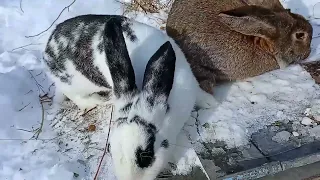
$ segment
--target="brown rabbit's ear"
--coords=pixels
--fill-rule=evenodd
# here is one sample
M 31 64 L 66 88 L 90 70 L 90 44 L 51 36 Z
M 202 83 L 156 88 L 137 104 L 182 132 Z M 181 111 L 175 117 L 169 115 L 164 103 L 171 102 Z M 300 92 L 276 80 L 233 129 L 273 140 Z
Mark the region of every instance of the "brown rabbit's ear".
M 257 6 L 244 6 L 242 7 L 220 13 L 218 16 L 219 17 L 219 21 L 223 23 L 233 30 L 248 36 L 255 36 L 267 39 L 272 39 L 277 33 L 277 29 L 272 23 L 272 19 L 274 15 L 274 13 L 270 10 Z
M 284 10 L 284 8 L 280 2 L 279 0 L 244 0 L 242 1 L 246 1 L 248 5 L 254 5 L 263 7 L 268 9 L 277 10 Z

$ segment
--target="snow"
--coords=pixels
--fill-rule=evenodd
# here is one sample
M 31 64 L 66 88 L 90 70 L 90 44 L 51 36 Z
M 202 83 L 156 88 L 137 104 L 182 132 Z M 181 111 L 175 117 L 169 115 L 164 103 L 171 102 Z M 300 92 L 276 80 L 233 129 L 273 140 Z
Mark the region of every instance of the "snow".
M 283 131 L 276 133 L 276 135 L 272 137 L 272 140 L 277 142 L 279 143 L 283 143 L 288 141 L 291 135 L 290 132 L 286 131 Z
M 301 122 L 301 124 L 308 126 L 308 125 L 312 125 L 313 123 L 312 119 L 308 118 L 309 117 L 304 117 Z
M 248 138 L 253 133 L 277 121 L 302 120 L 301 116 L 310 105 L 311 102 L 317 97 L 319 97 L 319 87 L 305 70 L 299 66 L 294 65 L 284 70 L 277 70 L 263 75 L 248 79 L 244 81 L 218 87 L 214 90 L 216 98 L 222 103 L 214 111 L 210 110 L 203 110 L 197 119 L 200 121 L 201 137 L 195 136 L 191 137 L 195 142 L 199 138 L 205 142 L 225 141 L 230 148 L 237 147 L 248 144 Z M 194 131 L 192 127 L 188 127 L 189 131 Z M 192 119 L 189 123 L 192 124 Z M 203 127 L 204 123 L 207 126 Z
M 43 72 L 43 67 L 41 60 L 44 47 L 52 28 L 37 37 L 24 37 L 37 34 L 48 28 L 57 17 L 63 8 L 69 5 L 73 0 L 22 0 L 20 9 L 20 0 L 1 0 L 0 5 L 0 117 L 0 179 L 15 180 L 23 179 L 27 180 L 86 179 L 93 179 L 104 149 L 111 113 L 110 106 L 101 107 L 92 111 L 86 116 L 81 116 L 82 112 L 78 110 L 71 102 L 63 101 L 63 97 L 59 94 Z M 296 64 L 284 70 L 278 70 L 240 82 L 216 87 L 215 96 L 221 103 L 218 108 L 211 110 L 202 110 L 194 113 L 180 134 L 180 141 L 173 159 L 178 162 L 173 174 L 186 174 L 195 166 L 201 166 L 201 162 L 195 153 L 202 149 L 201 142 L 211 142 L 224 141 L 229 148 L 246 145 L 251 134 L 277 121 L 294 121 L 297 127 L 301 127 L 300 121 L 307 118 L 319 121 L 320 113 L 320 104 L 319 87 L 305 70 Z M 312 53 L 308 61 L 318 60 L 320 56 L 320 37 L 319 19 L 320 0 L 283 0 L 284 5 L 308 18 L 314 27 L 314 38 L 312 44 Z M 78 0 L 67 9 L 60 16 L 53 26 L 68 18 L 83 14 L 121 14 L 123 9 L 120 4 L 110 0 L 92 0 L 88 1 Z M 142 13 L 128 14 L 143 22 L 159 28 L 163 26 L 162 22 L 167 16 L 165 10 L 153 15 L 146 15 Z M 103 179 L 114 180 L 111 157 L 107 154 L 103 161 L 99 176 Z M 295 130 L 298 135 L 309 134 L 313 137 L 320 138 L 320 127 L 312 122 L 312 126 L 302 130 Z M 44 119 L 43 127 L 38 140 L 32 139 L 42 120 Z M 54 103 L 40 101 L 39 96 L 48 97 L 54 96 Z M 86 129 L 93 123 L 96 127 L 96 131 L 91 132 Z M 285 139 L 289 136 L 286 132 Z
M 299 133 L 297 132 L 292 132 L 292 135 L 296 137 L 300 136 L 299 135 Z

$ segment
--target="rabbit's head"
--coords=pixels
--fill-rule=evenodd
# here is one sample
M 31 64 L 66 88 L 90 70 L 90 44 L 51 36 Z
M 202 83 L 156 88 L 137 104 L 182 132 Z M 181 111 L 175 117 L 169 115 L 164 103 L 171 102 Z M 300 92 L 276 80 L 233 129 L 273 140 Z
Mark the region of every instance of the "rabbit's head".
M 167 101 L 172 87 L 175 67 L 175 54 L 170 43 L 166 41 L 151 58 L 147 65 L 144 77 L 142 90 L 140 92 L 135 88 L 130 92 L 123 94 L 118 94 L 116 102 L 115 118 L 116 125 L 111 136 L 110 146 L 110 150 L 114 164 L 117 177 L 121 180 L 149 180 L 154 179 L 167 163 L 169 152 L 169 141 L 172 140 L 167 138 L 162 134 L 163 129 L 159 129 L 165 121 L 169 108 Z M 115 84 L 115 87 L 119 85 Z
M 113 24 L 109 21 L 105 31 L 105 46 L 111 48 L 106 48 L 107 63 L 108 63 L 113 83 L 113 87 L 115 102 L 114 120 L 115 124 L 110 137 L 109 151 L 112 157 L 116 176 L 120 180 L 150 180 L 155 179 L 158 174 L 167 163 L 167 158 L 170 152 L 169 141 L 176 138 L 164 133 L 164 128 L 160 128 L 166 121 L 170 109 L 167 101 L 173 85 L 176 57 L 171 43 L 168 41 L 161 46 L 150 59 L 145 70 L 142 89 L 138 90 L 135 81 L 135 77 L 134 70 L 125 43 L 120 24 Z
M 252 38 L 253 42 L 261 48 L 272 55 L 277 61 L 280 67 L 283 68 L 287 66 L 291 63 L 306 59 L 309 55 L 311 50 L 310 45 L 313 31 L 312 27 L 303 16 L 292 13 L 289 10 L 278 8 L 276 10 L 268 9 L 258 6 L 250 5 L 222 12 L 219 15 L 219 21 L 226 25 L 232 30 L 247 36 L 248 38 Z

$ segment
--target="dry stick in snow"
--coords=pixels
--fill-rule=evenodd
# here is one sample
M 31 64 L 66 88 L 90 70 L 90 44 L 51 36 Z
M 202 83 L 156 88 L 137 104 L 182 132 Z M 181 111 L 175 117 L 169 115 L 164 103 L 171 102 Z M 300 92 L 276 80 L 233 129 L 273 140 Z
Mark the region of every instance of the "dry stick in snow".
M 136 2 L 137 4 L 145 13 L 146 14 L 147 14 L 147 10 L 137 1 L 139 0 L 134 0 L 135 4 Z
M 24 12 L 24 10 L 22 8 L 22 0 L 20 0 L 20 9 L 23 14 Z
M 21 111 L 31 104 L 31 102 L 29 103 L 18 110 L 19 111 Z
M 35 133 L 32 138 L 37 139 L 38 139 L 39 136 L 42 131 L 44 122 L 44 109 L 43 102 L 41 100 L 42 97 L 40 95 L 39 99 L 40 97 L 40 101 L 42 112 L 42 119 L 40 124 L 40 128 L 39 126 L 35 131 Z
M 94 180 L 97 180 L 99 172 L 99 171 L 101 167 L 102 162 L 107 151 L 109 139 L 111 128 L 112 119 L 113 115 L 113 111 L 114 109 L 112 104 L 111 111 L 111 115 L 109 123 L 109 128 L 107 138 L 106 143 L 103 154 L 100 161 L 98 168 L 94 177 Z
M 41 45 L 41 43 L 34 43 L 36 44 L 31 43 L 26 45 L 25 45 L 12 49 L 11 52 L 16 51 L 14 50 L 22 49 L 26 47 L 31 46 Z
M 27 38 L 35 37 L 40 35 L 45 32 L 49 30 L 60 17 L 65 10 L 68 9 L 69 12 L 69 8 L 77 1 L 75 0 L 73 0 L 72 3 L 67 6 L 60 12 L 58 16 L 47 29 L 37 34 L 33 35 L 25 36 Z
M 35 82 L 39 92 L 39 97 L 40 95 L 40 90 L 44 93 L 46 92 L 43 90 L 43 86 L 39 83 L 30 71 L 31 70 L 27 70 L 31 76 L 32 78 Z

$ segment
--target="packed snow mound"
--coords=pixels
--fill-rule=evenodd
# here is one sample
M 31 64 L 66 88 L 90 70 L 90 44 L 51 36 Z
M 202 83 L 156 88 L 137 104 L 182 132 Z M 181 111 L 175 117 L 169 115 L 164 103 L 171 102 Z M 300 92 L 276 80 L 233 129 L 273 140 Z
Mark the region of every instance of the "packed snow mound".
M 217 87 L 215 91 L 215 97 L 222 102 L 219 107 L 213 111 L 211 110 L 202 110 L 198 118 L 203 132 L 201 132 L 201 140 L 206 142 L 219 140 L 225 141 L 230 148 L 248 144 L 248 138 L 253 133 L 276 121 L 295 121 L 300 120 L 306 108 L 310 107 L 314 99 L 319 98 L 319 87 L 307 72 L 300 65 L 294 65 L 284 70 L 278 70 L 240 82 L 232 84 Z

